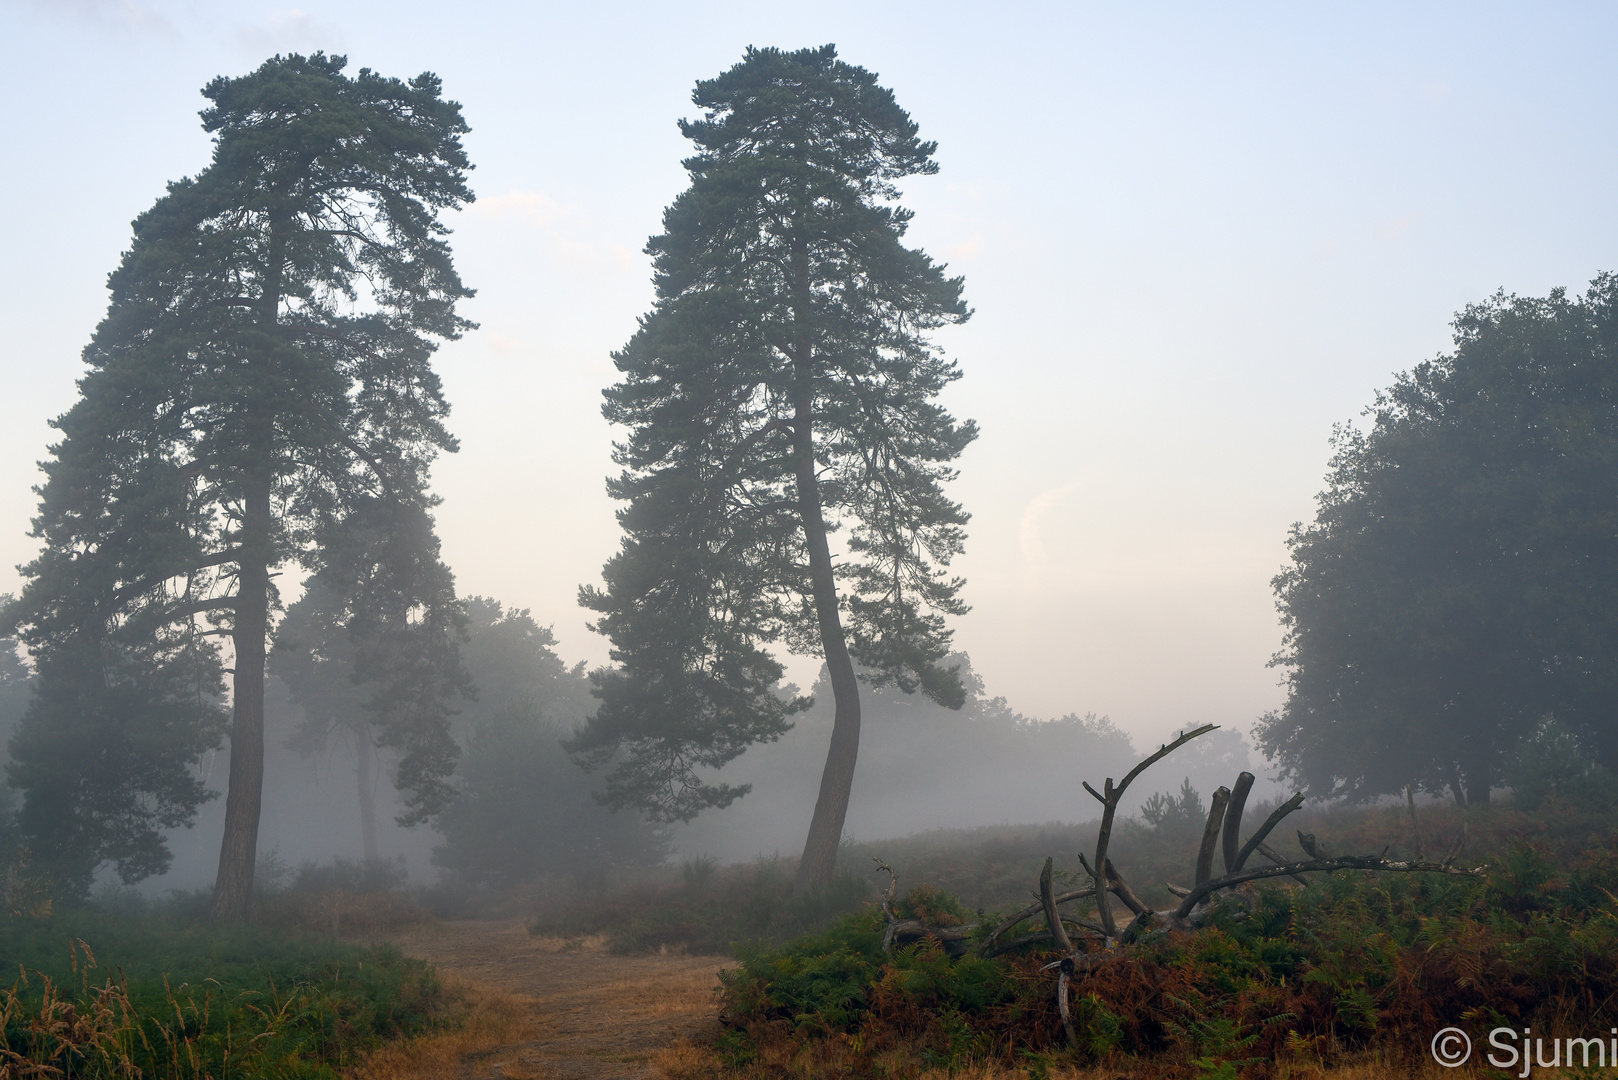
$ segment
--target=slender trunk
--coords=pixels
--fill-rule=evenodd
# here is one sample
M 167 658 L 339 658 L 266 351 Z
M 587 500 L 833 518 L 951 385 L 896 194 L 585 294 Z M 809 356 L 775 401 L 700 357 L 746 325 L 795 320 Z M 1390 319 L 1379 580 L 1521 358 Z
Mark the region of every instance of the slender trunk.
M 1456 806 L 1465 809 L 1468 804 L 1466 794 L 1462 784 L 1461 774 L 1458 765 L 1451 764 L 1449 783 Z
M 251 905 L 264 770 L 264 693 L 269 584 L 268 558 L 244 554 L 239 569 L 234 635 L 235 656 L 229 778 L 224 829 L 211 913 L 214 922 L 238 922 L 246 919 Z M 267 547 L 271 526 L 268 477 L 259 477 L 249 484 L 244 499 L 242 544 L 261 551 Z
M 800 248 L 794 258 L 798 289 L 794 315 L 800 329 L 797 353 L 797 385 L 794 402 L 793 447 L 799 506 L 809 558 L 812 593 L 835 704 L 834 726 L 816 805 L 796 877 L 798 891 L 824 887 L 833 875 L 849 804 L 858 751 L 861 714 L 857 682 L 840 617 L 837 592 L 819 490 L 814 450 L 812 344 L 808 334 L 807 257 Z
M 210 918 L 216 922 L 243 922 L 250 912 L 256 859 L 256 843 L 261 812 L 264 764 L 264 697 L 269 607 L 270 569 L 274 555 L 273 520 L 271 505 L 274 418 L 260 403 L 250 403 L 242 482 L 242 516 L 238 544 L 240 549 L 233 631 L 235 657 L 229 779 L 223 837 Z M 273 342 L 278 323 L 284 249 L 283 222 L 272 220 L 265 264 L 264 288 L 258 302 L 257 324 Z M 274 366 L 273 352 L 268 348 L 252 357 L 253 365 L 265 374 Z
M 363 856 L 366 863 L 374 863 L 380 859 L 378 846 L 374 791 L 371 764 L 374 752 L 368 724 L 361 723 L 354 728 L 356 744 L 357 760 L 356 775 L 360 810 Z

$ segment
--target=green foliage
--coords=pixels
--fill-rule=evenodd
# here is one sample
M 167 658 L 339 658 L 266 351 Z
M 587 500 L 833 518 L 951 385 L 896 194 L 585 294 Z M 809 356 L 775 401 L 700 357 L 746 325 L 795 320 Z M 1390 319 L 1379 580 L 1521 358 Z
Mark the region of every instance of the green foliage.
M 876 684 L 892 683 L 957 708 L 964 693 L 956 675 L 940 663 L 949 651 L 944 616 L 965 611 L 945 567 L 962 548 L 965 513 L 943 493 L 955 459 L 977 433 L 934 403 L 960 372 L 927 340 L 928 331 L 966 319 L 961 280 L 902 242 L 911 213 L 894 205 L 896 180 L 934 172 L 933 147 L 872 73 L 845 63 L 828 47 L 791 52 L 750 48 L 740 64 L 695 88 L 703 118 L 680 125 L 696 152 L 684 162 L 692 183 L 664 213 L 663 232 L 649 242 L 658 300 L 614 362 L 625 378 L 606 392 L 606 419 L 630 429 L 614 455 L 624 472 L 609 484 L 625 533 L 622 548 L 603 568 L 604 588 L 584 588 L 580 600 L 599 615 L 595 628 L 611 637 L 615 668 L 597 677 L 601 705 L 572 746 L 590 765 L 611 765 L 605 796 L 667 820 L 688 820 L 707 807 L 727 805 L 747 789 L 713 781 L 711 774 L 755 742 L 775 740 L 806 701 L 777 691 L 783 670 L 770 645 L 827 656 L 842 699 L 856 692 L 850 653 Z M 847 527 L 846 554 L 833 568 L 826 533 Z
M 908 1056 L 919 1070 L 998 1062 L 1004 1067 L 1043 1067 L 1060 1060 L 1104 1060 L 1121 1075 L 1235 1077 L 1262 1063 L 1311 1062 L 1357 1048 L 1380 1047 L 1402 1054 L 1448 1023 L 1468 1026 L 1476 1039 L 1495 1022 L 1548 1030 L 1571 1014 L 1604 1026 L 1618 1014 L 1618 839 L 1569 856 L 1509 836 L 1530 819 L 1502 810 L 1494 815 L 1475 813 L 1493 865 L 1486 878 L 1346 874 L 1312 877 L 1309 889 L 1271 885 L 1228 898 L 1195 933 L 1157 934 L 1141 944 L 1092 953 L 1069 985 L 1076 1048 L 1069 1048 L 1055 1009 L 1055 972 L 1039 970 L 1057 956 L 1036 946 L 1025 956 L 953 959 L 928 941 L 882 954 L 883 917 L 873 910 L 846 916 L 824 933 L 779 945 L 739 949 L 742 964 L 724 978 L 728 1046 L 744 1047 L 749 1061 L 778 1060 L 790 1041 L 818 1040 L 836 1051 L 842 1075 L 871 1075 Z M 931 889 L 916 889 L 902 911 L 961 918 L 961 905 Z M 1371 813 L 1352 820 L 1367 829 L 1397 825 L 1400 815 Z
M 1553 716 L 1579 735 L 1608 769 L 1618 767 L 1618 729 L 1610 722 L 1618 649 L 1611 612 L 1618 604 L 1618 542 L 1609 511 L 1618 490 L 1618 279 L 1602 274 L 1581 299 L 1556 289 L 1545 299 L 1497 295 L 1456 317 L 1454 353 L 1416 366 L 1375 398 L 1370 431 L 1340 427 L 1315 522 L 1294 528 L 1288 542 L 1293 564 L 1273 581 L 1287 637 L 1274 662 L 1288 670 L 1288 702 L 1260 724 L 1263 750 L 1311 792 L 1369 798 L 1415 782 L 1435 792 L 1462 780 L 1473 802 L 1482 802 L 1545 717 Z
M 252 929 L 206 929 L 152 912 L 130 917 L 80 906 L 48 920 L 0 919 L 0 953 L 22 970 L 9 994 L 0 989 L 4 1049 L 84 1078 L 126 1075 L 119 1059 L 146 1076 L 251 1075 L 333 1079 L 380 1042 L 422 1030 L 442 1018 L 452 1003 L 423 962 L 404 959 L 392 948 L 369 948 L 287 937 Z M 44 1037 L 36 1020 L 43 1016 L 80 1016 L 78 1024 L 61 1024 L 54 1039 Z
M 1609 808 L 1618 803 L 1618 778 L 1595 758 L 1578 734 L 1567 724 L 1553 717 L 1545 720 L 1523 744 L 1506 768 L 1504 778 L 1512 790 L 1514 805 L 1531 812 L 1539 809 L 1547 798 L 1555 797 L 1594 808 Z
M 1156 793 L 1149 797 L 1141 807 L 1140 816 L 1143 821 L 1155 830 L 1175 834 L 1181 834 L 1193 829 L 1200 831 L 1204 826 L 1208 814 L 1199 794 L 1192 786 L 1188 776 L 1183 782 L 1179 795 Z
M 62 867 L 63 883 L 81 890 L 95 866 L 111 861 L 127 880 L 161 871 L 169 859 L 159 831 L 188 822 L 205 793 L 189 766 L 221 739 L 223 674 L 216 633 L 233 637 L 235 725 L 221 916 L 241 917 L 247 902 L 262 763 L 263 661 L 278 599 L 272 577 L 289 562 L 325 579 L 378 646 L 372 658 L 385 688 L 376 716 L 404 752 L 397 774 L 417 813 L 432 812 L 454 758 L 443 734 L 457 610 L 432 528 L 427 466 L 454 443 L 443 424 L 448 410 L 430 360 L 437 345 L 471 326 L 454 309 L 470 293 L 457 278 L 438 213 L 469 201 L 461 113 L 430 73 L 405 82 L 364 69 L 349 78 L 344 57 L 279 55 L 248 75 L 209 82 L 202 126 L 215 137 L 212 162 L 196 176 L 178 181 L 134 223 L 134 237 L 109 283 L 110 305 L 86 349 L 78 403 L 54 422 L 63 437 L 50 451 L 34 533 L 44 544 L 8 617 L 35 657 L 38 692 L 13 745 L 12 782 L 26 793 L 21 819 L 42 862 Z

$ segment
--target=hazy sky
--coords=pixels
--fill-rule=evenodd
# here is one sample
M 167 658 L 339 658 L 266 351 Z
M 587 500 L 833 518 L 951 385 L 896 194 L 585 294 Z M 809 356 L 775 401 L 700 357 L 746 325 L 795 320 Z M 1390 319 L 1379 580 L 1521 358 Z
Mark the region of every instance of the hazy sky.
M 604 487 L 613 433 L 599 417 L 599 392 L 652 293 L 642 246 L 684 181 L 676 117 L 692 115 L 691 85 L 736 63 L 746 45 L 837 45 L 844 59 L 876 71 L 939 147 L 940 175 L 911 181 L 912 240 L 965 276 L 975 318 L 939 339 L 965 368 L 947 403 L 982 426 L 955 491 L 974 516 L 963 572 L 971 605 L 956 637 L 995 692 L 1031 715 L 1098 710 L 1142 737 L 1207 720 L 1243 727 L 1281 698 L 1267 660 L 1280 641 L 1268 581 L 1282 563 L 1287 525 L 1312 514 L 1333 422 L 1353 419 L 1394 373 L 1445 349 L 1454 311 L 1499 289 L 1533 295 L 1618 267 L 1614 202 L 1618 8 L 1611 5 L 1392 5 L 580 4 L 311 2 L 302 7 L 186 0 L 0 0 L 7 225 L 1 263 L 0 568 L 32 558 L 35 466 L 51 437 L 45 421 L 72 404 L 79 352 L 105 307 L 104 280 L 129 240 L 128 221 L 209 157 L 198 90 L 214 74 L 244 74 L 274 52 L 328 50 L 392 76 L 434 70 L 465 109 L 478 203 L 455 219 L 453 243 L 481 330 L 439 354 L 462 450 L 436 469 L 445 551 L 464 593 L 487 593 L 555 625 L 566 660 L 606 658 L 574 600 L 618 542 Z

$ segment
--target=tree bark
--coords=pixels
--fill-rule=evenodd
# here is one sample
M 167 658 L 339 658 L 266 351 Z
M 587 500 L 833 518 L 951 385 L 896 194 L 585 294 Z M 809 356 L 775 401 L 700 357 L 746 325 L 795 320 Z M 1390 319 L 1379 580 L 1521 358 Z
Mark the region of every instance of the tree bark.
M 232 630 L 235 650 L 229 784 L 219 866 L 210 914 L 213 922 L 244 922 L 250 912 L 256 861 L 256 843 L 261 812 L 264 764 L 264 699 L 269 609 L 270 569 L 274 554 L 274 521 L 271 502 L 275 418 L 261 409 L 249 418 L 242 476 L 242 517 L 238 544 L 237 602 Z M 264 266 L 264 288 L 258 300 L 257 322 L 271 343 L 276 339 L 285 253 L 284 218 L 272 217 Z M 252 358 L 253 365 L 266 375 L 275 367 L 273 344 Z
M 794 254 L 795 285 L 794 316 L 799 329 L 795 360 L 797 371 L 793 427 L 793 445 L 798 501 L 809 559 L 812 592 L 822 645 L 833 692 L 835 711 L 833 730 L 817 800 L 796 877 L 795 888 L 801 891 L 823 887 L 832 879 L 850 799 L 858 751 L 861 712 L 857 681 L 841 621 L 827 530 L 820 498 L 814 448 L 813 340 L 808 336 L 809 302 L 807 255 L 800 244 Z
M 244 555 L 239 565 L 238 592 L 234 631 L 235 661 L 229 778 L 223 839 L 210 917 L 214 922 L 241 922 L 250 912 L 256 856 L 256 842 L 261 809 L 264 763 L 264 693 L 269 582 L 268 558 L 263 554 L 268 545 L 271 526 L 269 478 L 261 475 L 250 482 L 244 498 L 243 543 L 259 552 L 256 558 Z
M 354 729 L 357 757 L 356 775 L 360 812 L 363 857 L 366 863 L 374 863 L 380 860 L 375 805 L 375 792 L 371 765 L 374 753 L 368 724 L 360 723 Z

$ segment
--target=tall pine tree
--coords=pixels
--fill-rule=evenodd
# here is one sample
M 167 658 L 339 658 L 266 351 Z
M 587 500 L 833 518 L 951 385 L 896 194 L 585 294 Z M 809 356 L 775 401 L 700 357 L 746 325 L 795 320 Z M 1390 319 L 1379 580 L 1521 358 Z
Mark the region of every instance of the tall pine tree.
M 405 82 L 364 70 L 347 77 L 344 57 L 279 55 L 248 76 L 211 81 L 202 123 L 216 138 L 210 165 L 179 183 L 135 221 L 133 243 L 109 281 L 111 307 L 86 349 L 80 401 L 60 419 L 34 531 L 45 543 L 13 612 L 38 663 L 39 694 L 14 743 L 13 781 L 25 790 L 24 822 L 73 822 L 80 835 L 58 835 L 57 854 L 83 868 L 114 860 L 129 877 L 158 870 L 167 859 L 156 830 L 188 819 L 205 792 L 187 767 L 221 730 L 221 637 L 232 642 L 229 789 L 213 915 L 242 919 L 251 897 L 262 782 L 265 657 L 278 602 L 273 577 L 288 564 L 323 574 L 386 626 L 404 676 L 387 722 L 415 729 L 395 736 L 421 752 L 399 770 L 434 809 L 453 758 L 441 702 L 454 677 L 455 601 L 438 566 L 426 485 L 429 462 L 455 444 L 442 423 L 448 410 L 429 362 L 438 342 L 468 329 L 455 304 L 470 294 L 455 272 L 438 213 L 469 201 L 461 113 L 430 73 Z
M 631 430 L 615 457 L 625 470 L 608 488 L 622 501 L 623 548 L 604 568 L 605 588 L 580 593 L 612 640 L 616 668 L 598 676 L 599 709 L 572 744 L 587 765 L 615 761 L 605 796 L 667 820 L 684 819 L 745 793 L 706 776 L 756 741 L 775 739 L 806 701 L 783 698 L 772 644 L 826 657 L 836 707 L 834 731 L 799 874 L 799 885 L 818 886 L 832 874 L 854 774 L 861 723 L 857 674 L 959 707 L 965 695 L 955 669 L 942 666 L 950 636 L 943 617 L 966 610 L 945 567 L 962 548 L 965 513 L 942 492 L 976 426 L 953 419 L 934 399 L 960 372 L 928 340 L 928 331 L 967 319 L 960 280 L 903 242 L 911 212 L 895 205 L 897 179 L 936 172 L 934 147 L 871 72 L 845 63 L 830 46 L 793 52 L 750 48 L 742 62 L 693 93 L 705 117 L 680 126 L 697 151 L 685 162 L 692 184 L 664 213 L 664 231 L 647 245 L 655 263 L 656 305 L 615 360 L 624 380 L 607 391 L 606 418 Z

